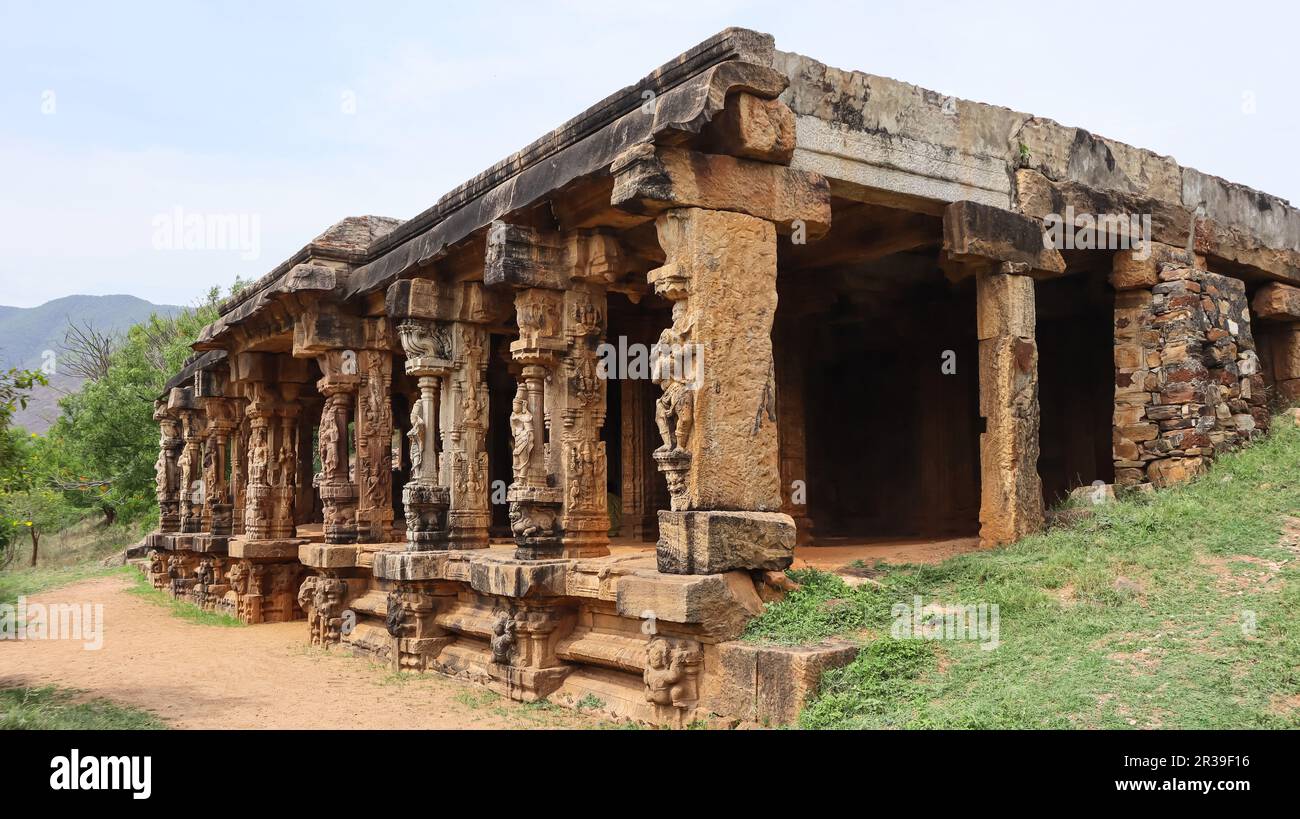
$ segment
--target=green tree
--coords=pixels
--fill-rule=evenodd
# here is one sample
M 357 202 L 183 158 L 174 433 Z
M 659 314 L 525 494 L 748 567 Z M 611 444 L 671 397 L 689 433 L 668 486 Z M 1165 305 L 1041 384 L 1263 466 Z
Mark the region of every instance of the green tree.
M 51 475 L 52 487 L 64 493 L 69 502 L 83 509 L 100 511 L 109 523 L 119 519 L 135 522 L 157 512 L 154 497 L 154 465 L 158 452 L 158 427 L 153 418 L 153 402 L 170 378 L 193 353 L 190 347 L 204 325 L 217 318 L 220 292 L 214 287 L 198 306 L 171 317 L 152 315 L 149 320 L 131 327 L 111 355 L 102 376 L 85 383 L 80 391 L 60 401 L 62 413 L 47 435 L 51 446 L 42 454 Z

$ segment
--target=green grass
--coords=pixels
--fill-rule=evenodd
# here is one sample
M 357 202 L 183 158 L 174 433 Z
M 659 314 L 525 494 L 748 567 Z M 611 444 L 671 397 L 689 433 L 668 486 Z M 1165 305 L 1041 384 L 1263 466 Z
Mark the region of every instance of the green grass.
M 1069 527 L 1049 531 L 1004 548 L 959 556 L 934 566 L 875 566 L 875 584 L 850 588 L 837 577 L 810 571 L 790 573 L 804 586 L 751 623 L 746 639 L 800 644 L 842 634 L 862 640 L 864 648 L 852 665 L 825 674 L 820 695 L 800 717 L 804 727 L 1089 728 L 1300 728 L 1300 545 L 1300 521 L 1282 538 L 1289 517 L 1300 517 L 1300 430 L 1284 415 L 1268 438 L 1243 451 L 1222 457 L 1209 474 L 1184 486 L 1152 494 L 1131 494 Z M 913 594 L 942 605 L 998 604 L 1000 617 L 1000 646 L 983 651 L 977 641 L 893 640 L 891 605 L 912 602 Z M 1254 633 L 1242 628 L 1254 616 Z
M 124 547 L 140 539 L 141 534 L 136 525 L 105 526 L 96 520 L 84 520 L 60 532 L 42 537 L 37 567 L 27 567 L 26 562 L 30 545 L 25 539 L 20 543 L 16 560 L 0 573 L 0 604 L 14 603 L 19 596 L 27 596 L 68 584 L 113 573 L 116 569 L 104 566 L 102 560 L 109 555 L 121 552 Z
M 113 568 L 103 566 L 96 562 L 78 565 L 47 568 L 40 567 L 0 572 L 0 604 L 14 604 L 19 596 L 28 596 L 54 588 L 90 578 L 108 575 L 121 570 L 121 566 Z
M 132 580 L 134 586 L 126 591 L 149 602 L 167 609 L 172 616 L 200 625 L 227 627 L 245 627 L 244 623 L 236 618 L 224 613 L 205 611 L 191 602 L 175 599 L 168 593 L 155 589 L 144 574 L 133 567 L 127 566 L 112 570 Z
M 119 705 L 101 698 L 76 702 L 77 691 L 48 686 L 39 688 L 20 687 L 0 688 L 0 730 L 126 730 L 161 729 L 167 727 L 160 719 L 148 711 Z

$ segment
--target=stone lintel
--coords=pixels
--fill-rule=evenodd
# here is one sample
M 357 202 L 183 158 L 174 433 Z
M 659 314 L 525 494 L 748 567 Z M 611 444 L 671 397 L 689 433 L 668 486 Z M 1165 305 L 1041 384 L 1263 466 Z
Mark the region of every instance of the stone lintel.
M 1300 288 L 1274 282 L 1265 285 L 1258 290 L 1252 302 L 1252 311 L 1255 318 L 1283 322 L 1300 322 Z
M 488 231 L 483 282 L 487 286 L 509 285 L 521 288 L 563 289 L 566 283 L 564 246 L 557 234 L 528 227 L 498 221 L 492 223 Z
M 313 357 L 331 350 L 351 349 L 356 350 L 365 345 L 365 331 L 362 320 L 356 316 L 345 313 L 337 303 L 319 302 L 295 316 L 293 331 L 293 356 Z
M 296 560 L 299 555 L 299 548 L 308 541 L 296 538 L 260 540 L 233 539 L 230 541 L 228 552 L 230 557 L 235 558 L 259 560 Z
M 1065 263 L 1059 251 L 1046 245 L 1042 222 L 1001 208 L 970 201 L 959 201 L 949 205 L 944 211 L 943 247 L 949 259 L 978 265 L 990 262 L 1010 262 L 1028 265 L 1027 274 L 1040 277 L 1056 275 L 1065 272 Z
M 662 510 L 658 512 L 660 534 L 656 551 L 658 571 L 670 574 L 714 574 L 738 569 L 780 571 L 789 567 L 793 560 L 796 532 L 794 521 L 788 514 L 773 512 L 713 511 L 672 511 Z
M 357 548 L 355 544 L 339 544 L 307 543 L 298 546 L 298 558 L 301 563 L 312 568 L 323 569 L 336 569 L 351 568 L 357 566 Z
M 309 381 L 309 367 L 307 359 L 295 358 L 285 354 L 258 352 L 242 352 L 229 358 L 231 380 L 237 382 L 253 382 L 303 384 Z
M 705 154 L 681 148 L 643 144 L 628 150 L 612 163 L 611 172 L 616 177 L 610 203 L 632 213 L 658 214 L 670 209 L 695 208 L 742 213 L 775 223 L 781 232 L 789 233 L 796 222 L 802 222 L 808 238 L 819 238 L 829 232 L 831 217 L 829 182 L 819 174 L 791 169 L 785 166 L 717 154 Z

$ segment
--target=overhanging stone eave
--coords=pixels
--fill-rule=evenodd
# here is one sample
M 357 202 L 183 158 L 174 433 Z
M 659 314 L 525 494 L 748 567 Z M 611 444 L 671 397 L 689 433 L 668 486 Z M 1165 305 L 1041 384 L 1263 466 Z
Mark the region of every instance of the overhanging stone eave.
M 217 349 L 203 352 L 193 357 L 175 374 L 167 381 L 158 398 L 165 399 L 173 388 L 186 385 L 193 377 L 195 372 L 209 369 L 225 360 L 227 356 L 226 351 Z
M 1037 170 L 1056 185 L 1077 185 L 1104 197 L 1151 200 L 1166 212 L 1179 211 L 1183 237 L 1155 240 L 1184 246 L 1192 215 L 1203 202 L 1213 249 L 1202 248 L 1203 236 L 1197 235 L 1198 251 L 1269 278 L 1290 282 L 1300 270 L 1300 211 L 1283 198 L 1179 164 L 1174 158 L 1007 107 L 955 98 L 892 78 L 830 66 L 798 53 L 774 50 L 772 63 L 791 83 L 781 97 L 796 115 L 798 138 L 793 166 L 827 176 L 838 196 L 890 206 L 938 213 L 947 202 L 967 200 L 1041 216 L 1025 202 L 1015 176 L 1025 170 Z
M 498 220 L 540 201 L 569 184 L 584 178 L 608 172 L 609 166 L 623 151 L 635 144 L 697 133 L 723 109 L 727 94 L 741 90 L 772 99 L 784 88 L 784 79 L 773 68 L 731 57 L 701 68 L 658 96 L 653 118 L 640 112 L 642 84 L 625 89 L 627 103 L 638 102 L 632 109 L 540 160 L 505 176 L 495 184 L 464 200 L 448 199 L 408 223 L 426 222 L 426 228 L 413 233 L 400 228 L 380 242 L 389 242 L 388 248 L 376 244 L 371 261 L 355 270 L 344 295 L 350 297 L 379 290 L 418 267 L 435 260 L 453 246 Z M 399 244 L 390 243 L 400 231 L 406 238 Z

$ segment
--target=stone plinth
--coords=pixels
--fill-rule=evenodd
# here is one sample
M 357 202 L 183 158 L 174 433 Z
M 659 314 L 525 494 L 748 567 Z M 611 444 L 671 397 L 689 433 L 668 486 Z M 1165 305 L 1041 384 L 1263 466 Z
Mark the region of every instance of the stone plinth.
M 796 532 L 793 518 L 783 513 L 706 511 L 690 512 L 660 511 L 657 553 L 657 567 L 660 572 L 675 574 L 712 574 L 740 569 L 785 570 L 793 561 Z

